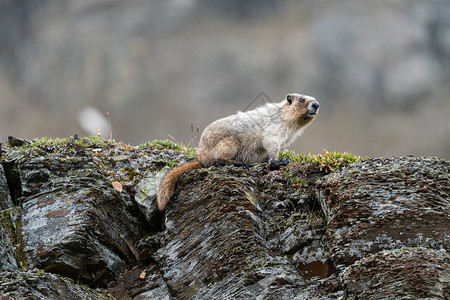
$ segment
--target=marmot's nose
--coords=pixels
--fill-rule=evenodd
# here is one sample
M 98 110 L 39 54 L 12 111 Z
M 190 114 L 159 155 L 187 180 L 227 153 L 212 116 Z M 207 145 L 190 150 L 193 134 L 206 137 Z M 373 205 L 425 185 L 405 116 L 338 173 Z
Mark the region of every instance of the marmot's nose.
M 314 100 L 313 99 L 310 103 L 310 109 L 317 111 L 318 111 L 319 107 L 320 106 L 318 101 Z

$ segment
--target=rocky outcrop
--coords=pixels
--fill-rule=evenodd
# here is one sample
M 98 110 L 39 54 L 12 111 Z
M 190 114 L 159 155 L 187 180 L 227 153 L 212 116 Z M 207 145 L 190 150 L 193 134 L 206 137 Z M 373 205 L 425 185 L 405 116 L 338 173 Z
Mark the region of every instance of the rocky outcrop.
M 373 159 L 350 166 L 339 172 L 324 177 L 318 189 L 319 199 L 327 219 L 327 239 L 331 258 L 341 277 L 341 281 L 351 295 L 368 299 L 378 299 L 383 296 L 398 299 L 404 297 L 417 298 L 436 297 L 444 299 L 450 296 L 450 269 L 448 251 L 450 247 L 450 193 L 449 162 L 433 158 L 425 158 L 403 157 L 405 158 Z
M 342 171 L 334 174 L 328 175 L 320 186 L 319 197 L 328 222 L 327 231 L 332 249 L 332 259 L 338 267 L 346 266 L 370 254 L 384 250 L 398 249 L 404 247 L 424 247 L 437 250 L 450 248 L 449 221 L 450 202 L 449 167 L 448 162 L 434 159 L 420 159 L 409 157 L 400 159 L 396 158 L 386 159 L 374 159 L 349 167 Z
M 276 296 L 286 299 L 299 295 L 306 285 L 300 273 L 287 257 L 283 257 L 280 253 L 272 250 L 268 243 L 267 228 L 271 223 L 270 216 L 266 215 L 260 205 L 256 177 L 231 167 L 197 171 L 185 177 L 179 182 L 183 189 L 179 191 L 178 201 L 168 210 L 165 219 L 165 233 L 163 247 L 154 255 L 163 267 L 162 272 L 167 283 L 180 299 L 190 299 L 195 296 L 201 299 L 210 299 L 223 297 L 234 298 L 263 298 Z
M 450 261 L 448 253 L 444 250 L 438 251 L 419 247 L 411 248 L 406 247 L 393 250 L 385 250 L 360 260 L 346 269 L 342 274 L 342 280 L 349 299 L 448 299 L 449 295 Z
M 0 274 L 0 295 L 20 299 L 103 299 L 107 297 L 142 299 L 327 299 L 399 299 L 426 298 L 445 299 L 450 296 L 450 230 L 449 226 L 450 165 L 448 161 L 432 158 L 403 157 L 386 159 L 371 159 L 347 166 L 328 175 L 315 163 L 292 163 L 280 169 L 272 169 L 265 164 L 255 165 L 247 169 L 228 166 L 194 170 L 180 177 L 175 195 L 163 214 L 157 211 L 154 201 L 155 188 L 165 166 L 180 163 L 185 157 L 177 151 L 148 146 L 140 148 L 98 140 L 81 140 L 69 139 L 59 144 L 34 144 L 19 148 L 9 148 L 2 158 L 0 185 L 1 208 L 0 247 L 2 270 Z

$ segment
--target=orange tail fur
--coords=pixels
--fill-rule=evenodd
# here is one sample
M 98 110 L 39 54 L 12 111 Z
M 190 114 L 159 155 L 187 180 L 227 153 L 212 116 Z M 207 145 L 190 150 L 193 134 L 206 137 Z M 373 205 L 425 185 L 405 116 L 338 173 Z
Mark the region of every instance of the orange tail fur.
M 165 207 L 174 193 L 176 184 L 178 179 L 185 173 L 191 170 L 196 169 L 202 168 L 204 166 L 198 161 L 192 161 L 194 162 L 189 162 L 182 165 L 174 168 L 165 175 L 160 184 L 157 194 L 157 199 L 158 208 L 161 212 Z

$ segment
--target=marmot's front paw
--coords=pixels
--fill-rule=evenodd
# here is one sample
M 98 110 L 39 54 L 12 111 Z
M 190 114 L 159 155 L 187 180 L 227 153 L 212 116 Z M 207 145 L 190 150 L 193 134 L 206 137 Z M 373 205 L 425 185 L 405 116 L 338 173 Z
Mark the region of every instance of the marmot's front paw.
M 243 162 L 238 161 L 235 161 L 231 162 L 232 165 L 236 167 L 241 167 L 247 169 L 249 169 L 249 166 Z
M 287 165 L 291 162 L 290 160 L 285 158 L 281 158 L 280 160 L 270 159 L 269 160 L 268 165 L 269 163 L 269 167 L 271 170 L 278 169 L 282 166 L 286 166 Z

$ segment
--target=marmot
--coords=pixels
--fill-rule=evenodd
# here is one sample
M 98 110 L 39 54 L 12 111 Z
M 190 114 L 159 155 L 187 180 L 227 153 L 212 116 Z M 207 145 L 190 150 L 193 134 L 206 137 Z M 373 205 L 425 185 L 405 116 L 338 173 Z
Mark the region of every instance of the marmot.
M 309 123 L 314 120 L 319 110 L 319 104 L 315 98 L 305 95 L 292 93 L 279 103 L 269 103 L 250 111 L 242 112 L 217 120 L 206 127 L 200 138 L 195 161 L 186 163 L 171 170 L 161 181 L 157 194 L 157 201 L 159 210 L 163 210 L 173 195 L 177 181 L 181 175 L 190 170 L 226 163 L 239 163 L 245 165 L 261 162 L 268 158 L 270 163 L 279 163 L 279 152 L 295 140 Z

